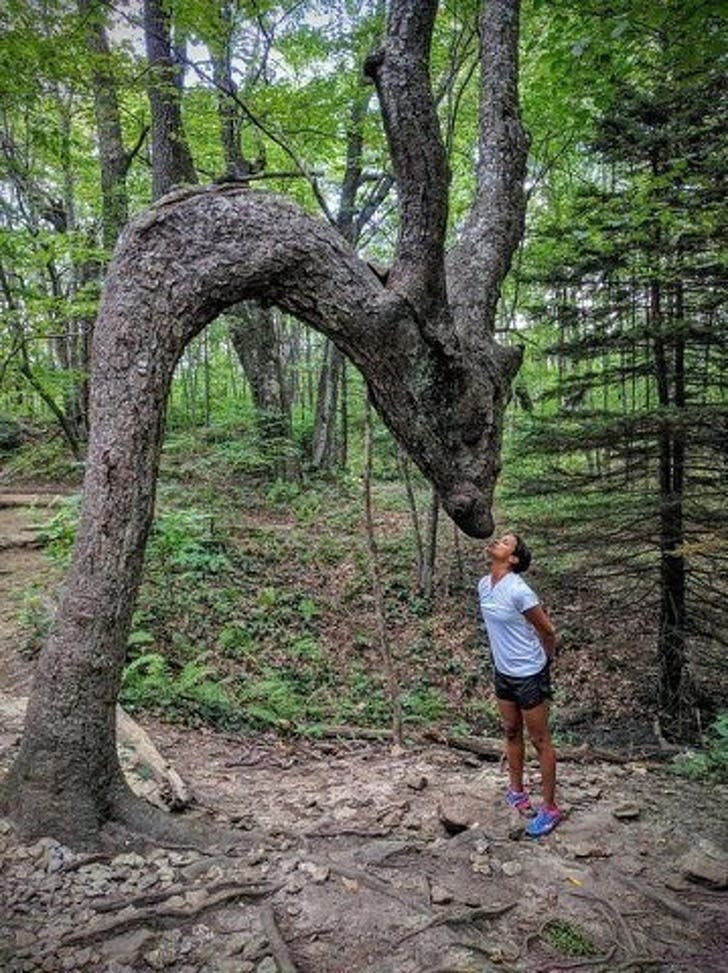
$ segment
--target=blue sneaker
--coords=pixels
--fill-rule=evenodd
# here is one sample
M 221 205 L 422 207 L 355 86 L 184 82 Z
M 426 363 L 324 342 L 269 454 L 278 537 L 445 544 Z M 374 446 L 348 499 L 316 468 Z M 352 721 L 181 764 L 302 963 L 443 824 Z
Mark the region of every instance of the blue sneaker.
M 521 814 L 525 816 L 529 816 L 533 814 L 534 810 L 531 803 L 529 795 L 524 791 L 516 791 L 509 788 L 506 794 L 506 801 L 508 805 L 516 810 Z
M 549 808 L 542 806 L 534 818 L 528 824 L 525 829 L 526 833 L 532 837 L 540 837 L 549 834 L 559 823 L 563 817 L 563 813 L 557 808 Z

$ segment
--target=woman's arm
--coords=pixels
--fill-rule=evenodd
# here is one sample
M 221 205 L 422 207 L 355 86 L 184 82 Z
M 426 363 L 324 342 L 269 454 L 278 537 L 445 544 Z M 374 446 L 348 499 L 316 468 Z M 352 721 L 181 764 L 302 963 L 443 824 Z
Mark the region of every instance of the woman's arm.
M 539 604 L 526 610 L 523 614 L 536 630 L 542 645 L 549 659 L 553 658 L 555 654 L 556 640 L 556 631 L 552 622 L 544 610 Z

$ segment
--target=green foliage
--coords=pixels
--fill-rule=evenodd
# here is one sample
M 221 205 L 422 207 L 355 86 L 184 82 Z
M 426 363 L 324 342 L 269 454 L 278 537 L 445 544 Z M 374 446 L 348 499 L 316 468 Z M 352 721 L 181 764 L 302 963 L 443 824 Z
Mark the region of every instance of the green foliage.
M 673 772 L 681 776 L 700 779 L 712 782 L 728 783 L 728 712 L 723 712 L 718 717 L 707 733 L 704 740 L 704 748 L 698 752 L 692 752 L 679 758 L 672 767 Z
M 471 720 L 478 732 L 488 735 L 496 735 L 501 733 L 502 723 L 500 715 L 496 705 L 487 701 L 478 701 L 471 705 L 469 712 L 471 716 Z
M 52 559 L 64 565 L 69 562 L 77 531 L 80 502 L 80 496 L 75 496 L 60 500 L 57 510 L 49 520 L 42 522 L 38 534 L 46 552 Z
M 541 938 L 560 953 L 569 956 L 595 956 L 599 954 L 599 950 L 584 931 L 575 923 L 569 920 L 561 919 L 553 919 L 546 922 L 541 931 Z
M 292 725 L 305 715 L 311 716 L 299 689 L 291 679 L 274 670 L 268 669 L 257 679 L 246 680 L 238 690 L 237 697 L 244 711 L 246 720 L 255 726 L 270 727 L 281 729 L 290 729 Z
M 49 598 L 39 584 L 32 584 L 20 594 L 20 603 L 17 618 L 24 632 L 23 647 L 26 652 L 33 655 L 37 654 L 43 646 L 50 631 L 53 619 L 54 610 Z
M 18 449 L 22 444 L 23 438 L 21 425 L 17 421 L 0 416 L 0 453 L 9 452 Z
M 347 685 L 348 697 L 340 700 L 339 713 L 343 722 L 351 718 L 354 723 L 381 725 L 387 723 L 390 718 L 390 705 L 380 673 L 368 671 L 356 661 L 350 668 Z
M 70 456 L 67 444 L 60 439 L 55 432 L 51 435 L 35 430 L 19 448 L 11 453 L 0 456 L 0 468 L 3 482 L 10 483 L 20 481 L 61 483 L 78 481 L 81 470 L 80 465 Z M 3 387 L 9 391 L 12 383 L 7 381 L 0 388 L 0 393 Z
M 447 701 L 440 689 L 433 686 L 421 686 L 411 690 L 404 695 L 401 702 L 404 722 L 420 724 L 429 724 L 436 723 L 444 717 L 447 711 Z
M 159 653 L 145 653 L 132 661 L 124 668 L 120 698 L 121 703 L 131 710 L 144 708 L 163 713 L 169 718 L 192 723 L 204 721 L 223 726 L 235 725 L 241 723 L 241 713 L 230 693 L 217 677 L 214 670 L 208 663 L 209 654 L 205 653 L 185 664 L 179 672 L 173 673 L 169 661 Z
M 150 536 L 149 549 L 151 557 L 184 575 L 200 575 L 223 574 L 230 568 L 229 559 L 221 548 L 221 543 L 214 535 L 214 519 L 208 514 L 193 509 L 165 511 L 156 519 Z

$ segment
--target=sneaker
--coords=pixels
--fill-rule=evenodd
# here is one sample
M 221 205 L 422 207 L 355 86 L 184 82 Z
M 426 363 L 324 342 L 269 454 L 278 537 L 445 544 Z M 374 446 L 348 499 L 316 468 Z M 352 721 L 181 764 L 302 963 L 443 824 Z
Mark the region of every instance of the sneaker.
M 509 788 L 506 794 L 506 801 L 509 806 L 517 810 L 520 814 L 527 815 L 531 815 L 534 811 L 528 794 L 524 791 L 519 792 Z
M 540 837 L 549 834 L 559 823 L 563 817 L 563 813 L 557 808 L 548 808 L 542 806 L 536 815 L 527 825 L 525 830 L 528 835 L 534 837 Z

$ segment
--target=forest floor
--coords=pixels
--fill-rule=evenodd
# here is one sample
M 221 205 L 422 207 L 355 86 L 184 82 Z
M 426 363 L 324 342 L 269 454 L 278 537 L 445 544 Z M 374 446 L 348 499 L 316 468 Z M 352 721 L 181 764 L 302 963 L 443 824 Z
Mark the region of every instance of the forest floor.
M 505 777 L 501 764 L 417 738 L 401 749 L 379 741 L 281 739 L 271 734 L 245 735 L 168 724 L 141 715 L 139 721 L 195 794 L 190 815 L 231 826 L 240 837 L 231 847 L 171 848 L 136 844 L 129 836 L 109 832 L 106 854 L 78 855 L 49 838 L 26 847 L 1 819 L 0 968 L 6 972 L 133 973 L 154 970 L 195 973 L 469 973 L 583 970 L 706 973 L 728 969 L 728 856 L 724 847 L 728 788 L 677 778 L 663 762 L 633 759 L 618 763 L 588 757 L 560 763 L 560 801 L 568 815 L 554 834 L 534 842 L 523 835 L 523 821 L 503 804 Z M 32 507 L 0 505 L 0 698 L 5 721 L 0 726 L 0 775 L 16 753 L 32 666 L 24 647 L 17 599 L 31 582 L 41 592 L 53 572 L 34 539 Z M 538 774 L 531 754 L 529 782 L 538 796 Z

